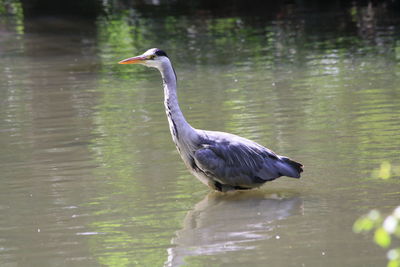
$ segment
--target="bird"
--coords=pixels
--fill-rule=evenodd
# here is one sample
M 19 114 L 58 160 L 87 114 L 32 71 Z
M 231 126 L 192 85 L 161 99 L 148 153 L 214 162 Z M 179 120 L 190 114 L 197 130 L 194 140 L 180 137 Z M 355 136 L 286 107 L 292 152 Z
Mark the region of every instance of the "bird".
M 179 106 L 177 92 L 177 76 L 167 53 L 157 48 L 151 48 L 139 56 L 131 57 L 120 61 L 119 64 L 139 64 L 159 70 L 163 81 L 164 97 L 164 104 L 172 139 L 183 161 L 191 173 L 203 183 L 214 190 L 224 192 L 257 188 L 268 182 L 283 176 L 295 178 L 300 178 L 300 174 L 303 170 L 303 165 L 287 157 L 279 155 L 267 148 L 251 140 L 229 133 L 196 129 L 187 122 Z

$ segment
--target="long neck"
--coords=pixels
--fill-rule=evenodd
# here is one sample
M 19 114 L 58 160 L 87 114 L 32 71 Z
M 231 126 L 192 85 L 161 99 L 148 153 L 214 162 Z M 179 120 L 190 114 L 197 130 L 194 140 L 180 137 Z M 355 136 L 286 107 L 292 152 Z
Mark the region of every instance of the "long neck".
M 177 81 L 175 73 L 171 64 L 169 60 L 164 62 L 160 71 L 163 79 L 164 93 L 164 103 L 167 116 L 173 140 L 178 147 L 185 145 L 190 145 L 190 142 L 194 139 L 196 135 L 195 131 L 185 119 L 179 106 L 176 88 L 177 86 Z

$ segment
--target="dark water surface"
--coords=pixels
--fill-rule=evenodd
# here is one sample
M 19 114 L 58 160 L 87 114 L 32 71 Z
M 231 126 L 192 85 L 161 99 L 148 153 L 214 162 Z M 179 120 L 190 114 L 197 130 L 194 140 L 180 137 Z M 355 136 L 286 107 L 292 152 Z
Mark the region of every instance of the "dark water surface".
M 400 166 L 400 57 L 399 20 L 383 8 L 354 7 L 338 12 L 314 13 L 289 9 L 275 19 L 266 21 L 259 17 L 216 17 L 201 13 L 191 16 L 154 16 L 132 10 L 100 16 L 95 23 L 73 19 L 49 18 L 22 18 L 16 13 L 0 20 L 0 147 L 0 266 L 9 266 L 244 266 L 383 266 L 386 262 L 385 251 L 374 244 L 370 235 L 357 235 L 352 232 L 353 221 L 374 207 L 388 212 L 400 203 L 400 184 L 398 175 L 385 181 L 371 175 L 384 161 Z M 163 108 L 163 95 L 159 73 L 141 66 L 117 65 L 118 60 L 141 53 L 152 47 L 164 48 L 170 56 L 178 73 L 180 105 L 193 127 L 235 133 L 261 143 L 280 154 L 292 157 L 306 166 L 301 180 L 282 178 L 257 190 L 227 194 L 211 192 L 187 172 L 171 140 Z

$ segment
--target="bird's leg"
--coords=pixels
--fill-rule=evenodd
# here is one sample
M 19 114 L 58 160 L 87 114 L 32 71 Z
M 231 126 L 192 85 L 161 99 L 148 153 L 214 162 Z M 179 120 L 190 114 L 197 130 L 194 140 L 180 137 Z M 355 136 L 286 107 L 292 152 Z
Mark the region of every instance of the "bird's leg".
M 231 191 L 239 190 L 243 190 L 252 189 L 250 188 L 246 188 L 238 186 L 234 186 L 223 184 L 217 181 L 209 181 L 208 186 L 213 189 L 219 192 L 223 192 L 223 193 Z
M 208 185 L 211 188 L 217 191 L 222 192 L 223 192 L 223 185 L 217 181 L 211 180 L 209 180 Z

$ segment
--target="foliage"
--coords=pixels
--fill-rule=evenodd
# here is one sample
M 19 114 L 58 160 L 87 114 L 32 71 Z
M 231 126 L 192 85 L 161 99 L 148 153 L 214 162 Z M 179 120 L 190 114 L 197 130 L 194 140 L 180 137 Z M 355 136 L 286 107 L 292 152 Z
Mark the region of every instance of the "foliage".
M 377 210 L 373 209 L 367 214 L 356 220 L 353 226 L 353 230 L 355 233 L 368 232 L 374 231 L 374 242 L 383 248 L 389 248 L 393 244 L 392 239 L 400 239 L 400 206 L 396 207 L 392 213 L 385 217 Z M 390 179 L 394 174 L 398 174 L 398 168 L 394 167 L 388 162 L 383 162 L 378 170 L 373 171 L 373 176 L 383 179 Z M 387 267 L 400 267 L 400 247 L 395 248 L 391 248 L 387 253 L 388 262 Z
M 381 214 L 378 210 L 372 210 L 367 214 L 363 216 L 356 221 L 353 226 L 353 231 L 357 233 L 374 231 L 374 239 L 375 243 L 384 248 L 388 248 L 392 243 L 393 237 L 400 238 L 400 206 L 398 206 L 392 213 L 385 218 Z M 400 267 L 400 247 L 397 248 L 393 248 L 388 251 L 387 256 L 389 261 L 387 267 Z

